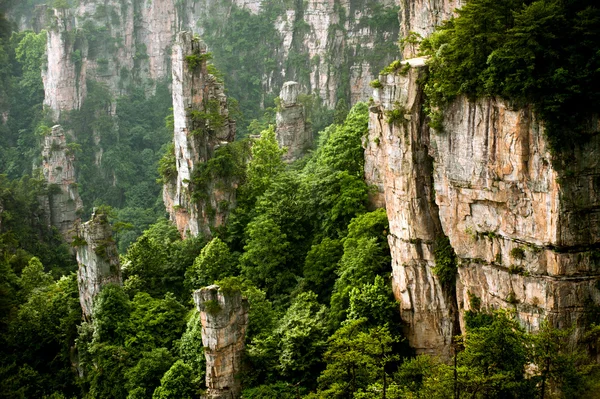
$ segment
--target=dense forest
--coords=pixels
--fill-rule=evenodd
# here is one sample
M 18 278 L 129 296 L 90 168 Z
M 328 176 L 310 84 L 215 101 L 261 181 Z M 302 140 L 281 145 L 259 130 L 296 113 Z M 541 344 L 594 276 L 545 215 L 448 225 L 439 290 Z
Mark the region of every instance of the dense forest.
M 156 83 L 153 91 L 133 84 L 116 99 L 103 84 L 88 82 L 86 101 L 62 120 L 64 127 L 77 132 L 69 147 L 75 153 L 78 185 L 87 219 L 93 209 L 108 216 L 118 248 L 124 284 L 105 286 L 95 300 L 92 320 L 82 318 L 74 254 L 56 228 L 50 226 L 42 200 L 53 192 L 40 173 L 41 142 L 54 123 L 44 108 L 43 69 L 46 49 L 46 32 L 20 31 L 9 17 L 30 13 L 37 1 L 0 1 L 0 9 L 12 12 L 0 17 L 0 388 L 0 398 L 200 398 L 206 388 L 206 363 L 202 341 L 200 315 L 192 300 L 192 292 L 215 283 L 223 290 L 240 290 L 251 306 L 240 377 L 244 398 L 498 398 L 599 397 L 600 371 L 594 356 L 600 344 L 600 316 L 591 308 L 583 345 L 575 345 L 569 337 L 573 330 L 543 323 L 535 334 L 526 330 L 510 310 L 481 309 L 477 298 L 472 296 L 464 334 L 452 337 L 453 358 L 416 354 L 407 342 L 391 282 L 390 227 L 385 209 L 370 206 L 371 189 L 365 181 L 363 140 L 369 129 L 369 104 L 361 101 L 349 108 L 342 93 L 336 107 L 327 108 L 316 94 L 301 97 L 317 142 L 302 159 L 285 163 L 273 127 L 279 100 L 260 91 L 260 84 L 241 88 L 236 81 L 252 81 L 246 74 L 264 75 L 264 51 L 236 51 L 246 35 L 263 35 L 267 46 L 273 33 L 255 29 L 259 17 L 236 9 L 226 33 L 231 42 L 207 43 L 214 51 L 210 71 L 230 87 L 232 116 L 240 118 L 241 131 L 234 142 L 218 149 L 195 178 L 210 178 L 212 170 L 237 178 L 237 204 L 225 224 L 211 235 L 184 238 L 167 217 L 161 195 L 162 184 L 169 176 L 173 122 L 169 81 Z M 429 73 L 422 82 L 429 102 L 424 111 L 433 127 L 447 103 L 458 95 L 503 97 L 518 105 L 531 104 L 547 125 L 547 134 L 555 150 L 596 134 L 592 125 L 580 123 L 594 116 L 600 90 L 600 10 L 592 0 L 557 0 L 517 1 L 469 0 L 456 17 L 442 24 L 430 38 L 411 37 L 429 58 Z M 445 286 L 454 284 L 457 258 L 445 236 L 437 244 L 434 273 Z M 297 76 L 309 74 L 293 62 L 294 53 L 286 69 Z M 381 31 L 398 9 L 382 10 Z M 381 73 L 406 73 L 397 61 Z M 115 116 L 99 112 L 116 104 Z M 70 7 L 69 1 L 56 0 L 54 7 Z M 387 51 L 398 44 L 382 43 Z M 259 18 L 275 18 L 267 12 Z M 96 160 L 101 146 L 102 162 Z

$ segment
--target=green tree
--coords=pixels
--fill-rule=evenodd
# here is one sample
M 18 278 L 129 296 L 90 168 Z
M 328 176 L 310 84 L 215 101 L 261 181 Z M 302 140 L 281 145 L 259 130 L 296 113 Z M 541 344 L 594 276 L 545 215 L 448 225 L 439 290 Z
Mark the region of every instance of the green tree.
M 282 233 L 278 225 L 271 219 L 261 214 L 249 224 L 247 228 L 248 242 L 240 259 L 241 270 L 242 274 L 260 288 L 264 288 L 270 297 L 284 294 L 289 292 L 295 280 L 294 273 L 286 267 L 289 255 L 290 245 L 286 235 Z
M 339 240 L 335 240 L 325 237 L 320 242 L 313 244 L 306 256 L 303 272 L 304 279 L 302 283 L 305 288 L 311 290 L 317 294 L 321 303 L 329 303 L 331 294 L 336 277 L 335 271 L 338 263 L 343 253 L 343 243 Z
M 120 345 L 124 344 L 129 330 L 129 318 L 132 310 L 132 306 L 128 297 L 120 286 L 112 284 L 104 287 L 95 300 L 93 312 L 94 327 L 96 340 L 100 342 L 112 343 Z
M 194 385 L 192 384 L 193 378 L 193 371 L 192 367 L 181 360 L 177 360 L 160 380 L 161 385 L 156 388 L 152 396 L 153 399 L 191 399 L 197 397 Z
M 189 312 L 189 316 L 185 331 L 182 335 L 178 345 L 179 356 L 184 363 L 190 366 L 193 371 L 190 382 L 198 386 L 204 386 L 205 380 L 205 374 L 206 362 L 204 353 L 204 349 L 202 341 L 202 326 L 200 318 L 200 314 L 195 308 Z
M 148 293 L 141 292 L 136 295 L 131 303 L 132 309 L 129 320 L 131 331 L 126 342 L 128 347 L 146 351 L 156 348 L 165 348 L 172 350 L 176 340 L 180 338 L 185 328 L 185 318 L 186 310 L 184 306 L 176 300 L 173 294 L 167 293 L 163 299 L 156 299 L 151 297 Z
M 395 340 L 390 334 L 386 327 L 375 327 L 367 330 L 365 319 L 347 320 L 328 340 L 328 348 L 324 356 L 327 366 L 319 378 L 319 392 L 311 397 L 318 398 L 354 398 L 357 392 L 367 390 L 370 385 L 380 383 L 382 390 L 381 398 L 384 398 L 390 379 L 386 368 L 387 364 L 397 360 L 397 356 L 392 353 L 392 346 Z
M 279 337 L 279 368 L 283 376 L 295 383 L 306 385 L 315 380 L 321 369 L 321 356 L 324 351 L 328 329 L 327 320 L 327 311 L 325 306 L 318 304 L 317 295 L 310 291 L 299 294 L 294 300 L 275 330 L 275 334 Z
M 125 376 L 127 380 L 126 387 L 129 392 L 128 398 L 150 398 L 155 390 L 161 383 L 161 379 L 166 372 L 170 369 L 174 362 L 173 355 L 165 348 L 158 347 L 143 353 L 140 359 L 135 366 L 127 370 Z
M 398 310 L 399 304 L 394 298 L 390 284 L 384 280 L 384 278 L 378 275 L 372 284 L 368 283 L 359 288 L 355 287 L 350 292 L 348 314 L 347 318 L 351 320 L 366 319 L 366 326 L 383 326 L 387 324 L 391 325 L 398 326 L 394 332 L 398 333 L 401 322 Z
M 267 130 L 262 131 L 258 140 L 255 140 L 251 148 L 251 159 L 247 167 L 247 180 L 246 187 L 248 191 L 248 197 L 255 198 L 266 191 L 274 177 L 283 171 L 285 167 L 281 157 L 285 153 L 285 149 L 280 149 L 275 137 L 274 127 L 270 126 Z
M 32 257 L 29 261 L 27 266 L 23 269 L 20 280 L 20 284 L 22 287 L 22 293 L 26 297 L 36 289 L 46 287 L 53 283 L 53 278 L 49 273 L 45 273 L 43 265 L 37 257 Z
M 236 260 L 232 255 L 227 245 L 216 236 L 203 248 L 200 254 L 195 260 L 192 266 L 186 271 L 185 282 L 186 286 L 191 290 L 196 289 L 213 284 L 215 281 L 235 274 L 236 270 Z

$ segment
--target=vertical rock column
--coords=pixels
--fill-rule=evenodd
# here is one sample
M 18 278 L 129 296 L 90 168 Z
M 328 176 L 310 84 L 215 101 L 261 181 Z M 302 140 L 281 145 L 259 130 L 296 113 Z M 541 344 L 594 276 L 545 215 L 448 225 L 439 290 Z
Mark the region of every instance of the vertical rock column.
M 240 370 L 241 361 L 244 349 L 244 342 L 248 320 L 249 307 L 247 299 L 243 298 L 240 291 L 223 292 L 217 284 L 194 291 L 194 300 L 200 313 L 200 317 L 202 325 L 202 338 L 206 360 L 206 384 L 208 388 L 205 398 L 210 399 L 231 399 L 240 397 L 241 387 L 238 374 Z
M 77 186 L 75 180 L 74 157 L 74 152 L 67 147 L 65 135 L 63 129 L 60 125 L 56 125 L 52 129 L 49 135 L 44 138 L 44 146 L 42 152 L 42 168 L 45 179 L 49 186 L 49 198 L 48 207 L 51 225 L 56 227 L 67 242 L 71 242 L 71 238 L 75 224 L 79 224 L 79 218 L 78 213 L 83 207 L 82 202 L 79 196 Z
M 51 113 L 54 121 L 58 121 L 62 112 L 80 108 L 86 95 L 86 76 L 85 49 L 80 46 L 76 46 L 76 40 L 74 18 L 69 9 L 54 9 L 47 35 L 47 66 L 42 72 L 42 76 L 45 94 L 44 105 Z
M 76 254 L 78 265 L 78 284 L 80 300 L 84 317 L 89 321 L 92 314 L 94 299 L 103 287 L 108 284 L 122 284 L 121 272 L 117 248 L 112 236 L 112 230 L 106 214 L 100 213 L 94 210 L 91 220 L 81 225 L 77 237 L 72 244 L 76 247 Z
M 211 229 L 224 224 L 229 209 L 222 210 L 221 204 L 226 202 L 230 204 L 235 201 L 235 190 L 237 183 L 233 181 L 211 181 L 202 187 L 193 184 L 194 174 L 199 165 L 208 162 L 213 156 L 216 149 L 233 141 L 235 137 L 235 121 L 230 119 L 223 84 L 206 71 L 207 49 L 205 44 L 189 32 L 181 32 L 173 48 L 172 64 L 173 80 L 174 146 L 177 176 L 164 186 L 163 199 L 171 218 L 176 224 L 183 237 L 201 234 L 210 235 Z
M 434 253 L 436 241 L 443 233 L 434 197 L 433 176 L 433 162 L 428 153 L 429 132 L 422 113 L 423 92 L 416 82 L 423 72 L 421 68 L 412 68 L 407 75 L 383 75 L 379 77 L 384 87 L 375 91 L 375 103 L 370 109 L 369 133 L 365 143 L 365 170 L 367 183 L 378 187 L 381 191 L 375 198 L 375 205 L 386 206 L 390 227 L 389 243 L 392 257 L 393 292 L 399 301 L 401 317 L 408 327 L 406 333 L 409 343 L 419 353 L 429 353 L 448 358 L 451 352 L 451 340 L 457 329 L 456 300 L 452 293 L 443 288 L 433 270 L 435 263 Z
M 312 143 L 312 132 L 306 127 L 305 120 L 305 113 L 304 106 L 298 102 L 298 97 L 300 89 L 300 85 L 296 82 L 289 81 L 283 84 L 280 94 L 280 106 L 276 116 L 276 136 L 279 146 L 287 148 L 287 152 L 283 157 L 286 162 L 291 162 L 300 158 Z

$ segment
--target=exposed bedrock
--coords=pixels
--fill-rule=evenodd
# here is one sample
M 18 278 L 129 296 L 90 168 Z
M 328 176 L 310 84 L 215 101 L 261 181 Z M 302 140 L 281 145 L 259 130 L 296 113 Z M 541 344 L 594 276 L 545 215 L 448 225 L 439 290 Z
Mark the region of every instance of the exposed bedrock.
M 408 326 L 408 340 L 420 352 L 449 352 L 450 333 L 453 329 L 452 305 L 458 305 L 458 321 L 464 332 L 464 314 L 479 298 L 482 309 L 513 308 L 524 326 L 534 332 L 545 317 L 558 327 L 576 326 L 573 338 L 579 340 L 590 309 L 600 304 L 600 292 L 597 287 L 600 276 L 600 231 L 599 216 L 600 142 L 597 138 L 572 152 L 560 154 L 565 163 L 551 157 L 541 124 L 529 108 L 512 110 L 502 101 L 487 98 L 472 102 L 463 97 L 456 99 L 444 112 L 442 134 L 429 128 L 422 113 L 423 94 L 417 82 L 425 67 L 413 67 L 406 76 L 396 75 L 379 76 L 384 87 L 375 91 L 375 104 L 371 107 L 369 135 L 366 140 L 366 179 L 379 188 L 371 200 L 377 205 L 385 205 L 390 219 L 390 236 L 395 294 L 401 302 L 401 313 Z M 432 270 L 433 260 L 432 245 L 441 232 L 447 236 L 458 257 L 458 274 L 456 280 L 456 297 L 451 301 L 446 299 Z
M 104 286 L 110 284 L 122 285 L 121 269 L 116 244 L 112 237 L 112 230 L 106 214 L 94 210 L 91 220 L 80 226 L 73 244 L 76 248 L 76 254 L 78 265 L 78 283 L 80 299 L 84 317 L 89 321 L 92 315 L 94 300 Z
M 182 236 L 211 235 L 211 229 L 224 225 L 230 208 L 235 202 L 235 192 L 238 181 L 213 179 L 203 187 L 194 184 L 195 171 L 200 165 L 209 161 L 214 155 L 216 149 L 233 141 L 235 137 L 235 121 L 230 119 L 223 84 L 206 71 L 206 45 L 190 32 L 181 32 L 173 49 L 172 63 L 173 85 L 174 141 L 177 176 L 163 188 L 163 199 L 171 218 L 176 224 Z M 223 202 L 229 204 L 226 209 L 219 205 Z
M 60 125 L 55 125 L 44 139 L 44 145 L 42 151 L 42 171 L 49 188 L 49 192 L 47 208 L 49 212 L 51 225 L 56 227 L 67 242 L 71 242 L 74 229 L 79 222 L 79 212 L 84 208 L 79 195 L 75 175 L 74 163 L 75 159 L 74 150 L 68 147 L 64 131 Z
M 221 290 L 217 284 L 194 291 L 194 300 L 199 311 L 202 325 L 202 338 L 206 360 L 206 379 L 207 391 L 204 397 L 208 399 L 231 399 L 240 398 L 241 388 L 239 375 L 244 348 L 244 343 L 248 319 L 249 305 L 247 299 L 242 297 L 240 290 L 230 292 Z
M 279 146 L 287 148 L 287 152 L 282 158 L 287 162 L 291 162 L 298 159 L 305 154 L 308 149 L 312 144 L 312 134 L 311 129 L 306 126 L 304 106 L 298 102 L 298 96 L 300 93 L 300 85 L 296 82 L 285 82 L 280 93 L 280 104 L 276 116 L 276 136 Z

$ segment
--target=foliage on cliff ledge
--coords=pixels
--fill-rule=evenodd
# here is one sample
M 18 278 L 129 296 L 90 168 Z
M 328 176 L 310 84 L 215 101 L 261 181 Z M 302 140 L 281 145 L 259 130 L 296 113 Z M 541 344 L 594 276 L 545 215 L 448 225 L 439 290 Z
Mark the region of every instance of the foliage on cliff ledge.
M 471 98 L 486 96 L 500 96 L 517 107 L 532 104 L 537 115 L 543 120 L 548 138 L 553 148 L 558 150 L 575 142 L 583 142 L 599 128 L 590 124 L 592 117 L 598 113 L 597 105 L 600 101 L 600 10 L 596 0 L 509 0 L 505 1 L 487 0 L 471 0 L 458 12 L 458 16 L 442 24 L 431 37 L 422 41 L 421 50 L 431 57 L 429 64 L 430 74 L 424 87 L 433 107 L 442 107 L 461 93 Z

